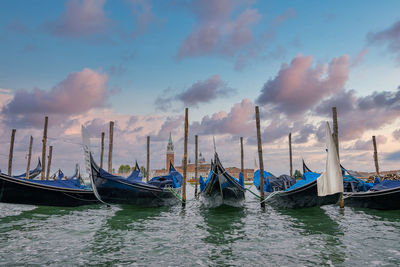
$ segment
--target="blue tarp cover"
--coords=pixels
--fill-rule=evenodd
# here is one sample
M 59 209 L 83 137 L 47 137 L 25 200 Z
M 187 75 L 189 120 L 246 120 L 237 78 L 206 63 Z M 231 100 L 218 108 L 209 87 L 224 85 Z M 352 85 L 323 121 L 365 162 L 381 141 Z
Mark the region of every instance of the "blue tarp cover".
M 79 189 L 88 189 L 88 187 L 80 184 L 78 185 L 75 180 L 40 180 L 20 179 L 22 180 L 31 182 L 43 185 L 53 186 L 66 188 Z
M 200 192 L 201 192 L 205 189 L 206 185 L 206 184 L 203 177 L 200 175 L 199 181 L 200 187 Z
M 264 191 L 269 192 L 271 192 L 267 190 L 271 187 L 270 186 L 269 179 L 266 178 L 271 177 L 275 177 L 275 176 L 268 172 L 264 171 Z M 258 170 L 254 172 L 253 180 L 253 184 L 255 185 L 258 190 L 260 186 L 260 170 Z
M 295 184 L 285 190 L 285 191 L 289 191 L 300 187 L 310 183 L 316 180 L 320 175 L 319 173 L 310 172 L 306 172 L 305 174 L 304 172 L 302 179 L 297 181 Z
M 378 184 L 375 185 L 369 190 L 374 191 L 379 191 L 393 188 L 400 187 L 400 181 L 388 180 L 384 180 Z
M 179 188 L 182 184 L 183 177 L 182 176 L 176 169 L 171 166 L 169 172 L 169 174 L 152 178 L 149 182 L 149 184 L 160 185 L 165 181 L 168 182 L 168 181 L 172 181 L 173 188 Z
M 242 173 L 240 172 L 239 176 L 239 180 L 238 181 L 241 186 L 244 187 L 244 178 Z
M 346 191 L 350 191 L 352 190 L 348 190 L 352 187 L 347 185 L 348 183 L 352 183 L 354 184 L 354 188 L 356 191 L 357 192 L 364 192 L 369 190 L 373 185 L 372 183 L 367 183 L 364 181 L 353 176 L 349 175 L 343 175 L 344 189 L 345 193 Z
M 143 176 L 140 170 L 141 169 L 135 168 L 132 172 L 127 178 L 127 180 L 132 181 L 130 180 L 135 181 L 142 181 Z

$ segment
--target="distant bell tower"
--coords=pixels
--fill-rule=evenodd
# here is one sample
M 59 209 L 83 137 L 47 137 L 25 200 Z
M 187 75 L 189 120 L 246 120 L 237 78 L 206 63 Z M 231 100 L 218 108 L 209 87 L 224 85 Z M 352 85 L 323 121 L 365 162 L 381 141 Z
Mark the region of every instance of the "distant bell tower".
M 166 158 L 166 168 L 169 172 L 170 162 L 174 165 L 174 147 L 172 141 L 171 132 L 170 135 L 167 147 Z

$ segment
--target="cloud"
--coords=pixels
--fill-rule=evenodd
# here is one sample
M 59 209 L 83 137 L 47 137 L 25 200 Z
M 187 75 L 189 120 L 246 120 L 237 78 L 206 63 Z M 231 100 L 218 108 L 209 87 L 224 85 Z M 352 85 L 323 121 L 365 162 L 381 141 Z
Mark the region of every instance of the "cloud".
M 254 114 L 254 104 L 248 99 L 243 99 L 240 103 L 236 103 L 231 109 L 229 113 L 223 111 L 216 113 L 210 116 L 206 116 L 202 118 L 201 122 L 193 122 L 190 127 L 191 131 L 195 134 L 205 135 L 220 134 L 231 134 L 236 136 L 241 135 L 246 135 L 250 134 L 255 131 Z
M 313 56 L 307 56 L 299 55 L 294 58 L 290 64 L 283 64 L 279 72 L 276 77 L 267 81 L 264 85 L 259 96 L 256 100 L 256 104 L 273 106 L 275 110 L 289 115 L 302 114 L 311 108 L 325 97 L 329 96 L 340 91 L 344 86 L 348 79 L 349 67 L 349 57 L 346 55 L 332 59 L 328 65 L 318 64 L 313 68 Z
M 399 161 L 400 159 L 400 151 L 396 151 L 396 152 L 389 153 L 385 156 L 385 160 L 394 161 Z
M 66 3 L 66 9 L 56 21 L 50 21 L 45 23 L 45 28 L 53 35 L 64 37 L 85 37 L 105 33 L 109 28 L 112 22 L 107 18 L 103 8 L 104 8 L 105 0 L 71 0 Z
M 13 98 L 8 104 L 4 106 L 1 112 L 7 125 L 15 127 L 27 127 L 31 126 L 36 127 L 41 127 L 44 115 L 48 115 L 52 117 L 53 122 L 62 122 L 70 116 L 83 113 L 93 108 L 103 107 L 105 103 L 107 90 L 106 84 L 108 80 L 107 74 L 97 72 L 87 68 L 79 72 L 75 72 L 70 74 L 62 81 L 55 86 L 49 91 L 35 88 L 31 91 L 25 90 L 17 90 Z
M 177 95 L 178 99 L 179 99 L 187 106 L 196 106 L 200 103 L 206 103 L 211 101 L 219 97 L 225 97 L 233 93 L 235 91 L 232 89 L 227 87 L 225 83 L 222 81 L 218 75 L 215 75 L 204 81 L 199 81 L 195 83 L 189 88 L 185 91 Z
M 358 65 L 363 61 L 364 57 L 368 52 L 368 49 L 364 48 L 357 56 L 352 62 L 351 65 L 351 67 L 354 67 Z
M 223 0 L 219 1 L 205 0 L 196 0 L 191 3 L 191 8 L 197 20 L 192 32 L 182 41 L 177 55 L 179 60 L 187 57 L 191 57 L 211 54 L 228 55 L 233 55 L 240 49 L 244 47 L 253 41 L 253 36 L 252 27 L 259 22 L 261 16 L 257 10 L 250 8 L 248 3 L 237 1 Z M 243 11 L 242 6 L 246 7 Z
M 387 46 L 388 50 L 396 54 L 397 54 L 397 60 L 400 61 L 400 20 L 398 21 L 397 21 L 392 25 L 388 28 L 384 30 L 376 32 L 369 32 L 367 35 L 367 42 L 370 44 L 382 44 Z
M 338 109 L 339 136 L 341 140 L 347 141 L 360 138 L 365 131 L 373 129 L 375 130 L 386 125 L 394 122 L 400 114 L 400 87 L 395 91 L 388 91 L 374 92 L 369 95 L 361 97 L 357 97 L 354 90 L 346 91 L 342 91 L 335 95 L 321 102 L 313 111 L 315 115 L 331 117 L 331 108 L 335 105 Z
M 400 129 L 395 129 L 397 130 L 393 131 L 392 136 L 393 136 L 395 140 L 400 140 Z
M 366 150 L 373 151 L 373 146 L 372 137 L 371 140 L 363 141 L 365 140 L 357 140 L 352 147 L 348 148 L 351 150 Z M 376 135 L 376 142 L 379 149 L 379 147 L 378 145 L 384 144 L 387 142 L 387 138 L 386 137 L 382 135 L 378 135 L 377 137 Z
M 181 93 L 171 95 L 173 91 L 169 88 L 163 91 L 161 95 L 156 98 L 155 103 L 157 109 L 162 110 L 167 110 L 171 108 L 173 102 L 178 100 L 182 102 L 186 107 L 197 107 L 201 103 L 208 103 L 218 98 L 231 96 L 232 94 L 236 92 L 234 89 L 228 87 L 225 82 L 220 79 L 219 75 L 214 75 L 206 80 L 202 81 L 198 81 L 188 88 Z
M 156 141 L 167 141 L 170 133 L 178 133 L 177 129 L 181 128 L 183 129 L 184 116 L 183 115 L 181 116 L 171 117 L 167 117 L 165 121 L 161 126 L 160 130 L 155 135 L 151 135 L 151 140 Z
M 298 144 L 305 143 L 307 143 L 311 135 L 315 133 L 316 129 L 314 125 L 310 124 L 305 124 L 300 130 L 297 136 L 295 137 L 294 142 Z
M 277 34 L 277 29 L 282 23 L 296 15 L 296 10 L 289 8 L 287 10 L 273 18 L 271 23 L 252 43 L 252 44 L 247 47 L 243 51 L 239 51 L 239 55 L 237 56 L 234 68 L 238 71 L 242 70 L 249 64 L 250 60 L 258 59 L 263 61 L 267 60 L 272 59 L 276 60 L 284 56 L 286 49 L 281 45 L 277 45 L 274 50 L 270 51 L 266 56 L 261 56 L 260 54 L 275 38 Z

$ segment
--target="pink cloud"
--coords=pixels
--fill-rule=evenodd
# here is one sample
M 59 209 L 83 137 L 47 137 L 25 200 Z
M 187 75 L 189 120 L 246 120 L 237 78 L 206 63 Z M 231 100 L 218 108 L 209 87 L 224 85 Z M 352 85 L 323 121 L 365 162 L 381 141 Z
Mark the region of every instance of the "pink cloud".
M 51 33 L 58 36 L 75 37 L 84 37 L 88 35 L 94 35 L 106 32 L 111 23 L 111 20 L 107 18 L 103 8 L 106 0 L 71 0 L 66 3 L 66 9 L 56 21 L 48 22 L 44 25 Z
M 177 55 L 179 59 L 210 54 L 219 54 L 224 55 L 233 54 L 253 41 L 252 27 L 259 22 L 261 16 L 256 9 L 247 8 L 239 13 L 234 19 L 232 19 L 234 11 L 238 10 L 243 5 L 249 6 L 248 4 L 238 1 L 220 0 L 222 1 L 198 0 L 192 3 L 192 9 L 197 19 L 197 21 L 192 32 L 182 42 Z
M 363 60 L 365 55 L 368 53 L 368 49 L 364 48 L 357 56 L 353 61 L 351 64 L 352 67 L 359 65 Z
M 282 65 L 280 70 L 276 77 L 267 81 L 264 85 L 259 96 L 255 102 L 261 105 L 268 105 L 273 107 L 281 112 L 291 115 L 297 114 L 301 114 L 311 108 L 325 97 L 329 96 L 341 90 L 348 79 L 349 67 L 349 57 L 346 55 L 332 59 L 328 65 L 318 64 L 313 68 L 313 57 L 300 55 L 293 59 L 289 66 L 287 63 Z
M 191 126 L 191 131 L 195 133 L 204 135 L 215 134 L 221 134 L 244 135 L 254 132 L 255 125 L 253 117 L 254 117 L 254 104 L 248 99 L 243 99 L 240 103 L 236 103 L 231 109 L 229 113 L 223 111 L 216 113 L 210 116 L 206 116 L 202 118 L 201 122 L 193 122 Z
M 4 115 L 4 120 L 10 125 L 18 125 L 18 127 L 24 127 L 28 126 L 41 127 L 42 122 L 44 115 L 52 115 L 54 121 L 62 121 L 72 115 L 84 113 L 93 108 L 104 106 L 106 98 L 107 90 L 106 84 L 108 80 L 108 76 L 103 73 L 99 73 L 90 69 L 86 68 L 79 72 L 75 72 L 68 75 L 65 79 L 48 91 L 36 88 L 31 91 L 23 90 L 18 90 L 11 101 L 3 107 L 1 114 Z

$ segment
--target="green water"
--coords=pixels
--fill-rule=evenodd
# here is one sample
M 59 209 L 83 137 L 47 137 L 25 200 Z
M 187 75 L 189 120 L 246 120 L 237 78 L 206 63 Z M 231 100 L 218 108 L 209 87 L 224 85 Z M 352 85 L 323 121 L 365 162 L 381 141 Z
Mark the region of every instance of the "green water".
M 108 208 L 103 205 L 86 206 L 77 208 L 41 207 L 0 203 L 0 265 L 78 266 L 84 265 L 197 266 L 331 266 L 400 266 L 400 211 L 381 211 L 347 208 L 342 211 L 336 206 L 329 206 L 298 210 L 280 210 L 269 207 L 262 211 L 256 198 L 248 193 L 244 208 L 231 208 L 227 207 L 206 209 L 197 201 L 190 199 L 185 209 L 180 206 L 157 208 L 141 208 L 125 206 L 115 206 Z M 189 186 L 188 196 L 193 196 L 193 188 Z

